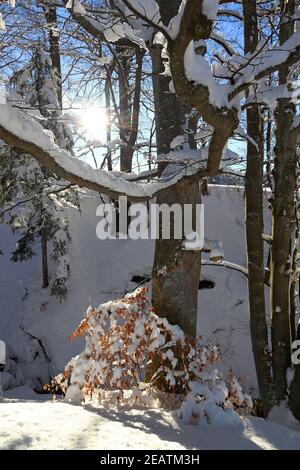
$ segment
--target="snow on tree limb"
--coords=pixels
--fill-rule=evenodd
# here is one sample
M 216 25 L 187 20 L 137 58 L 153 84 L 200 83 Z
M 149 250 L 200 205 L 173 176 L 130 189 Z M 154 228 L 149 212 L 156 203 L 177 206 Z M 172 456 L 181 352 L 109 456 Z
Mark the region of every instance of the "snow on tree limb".
M 158 5 L 154 0 L 123 0 L 123 4 L 136 15 L 155 29 L 161 31 L 168 40 L 167 49 L 170 62 L 170 69 L 176 93 L 180 101 L 191 109 L 195 108 L 203 119 L 214 131 L 207 150 L 207 169 L 200 168 L 200 162 L 193 167 L 189 166 L 182 168 L 166 180 L 155 180 L 151 182 L 142 183 L 125 176 L 94 169 L 88 165 L 71 157 L 56 146 L 48 135 L 46 144 L 44 134 L 36 121 L 6 105 L 2 105 L 3 109 L 0 119 L 0 136 L 6 143 L 32 155 L 41 163 L 59 176 L 74 184 L 98 191 L 113 197 L 123 194 L 134 200 L 149 200 L 163 190 L 183 179 L 196 180 L 204 176 L 214 175 L 218 173 L 222 157 L 228 141 L 232 137 L 239 126 L 241 106 L 239 94 L 248 89 L 253 82 L 261 79 L 284 63 L 293 64 L 299 60 L 300 48 L 300 30 L 296 31 L 283 46 L 266 50 L 266 46 L 253 57 L 245 57 L 245 61 L 229 84 L 222 84 L 215 80 L 209 64 L 203 56 L 196 53 L 194 43 L 214 38 L 212 30 L 219 6 L 227 2 L 212 0 L 183 0 L 181 7 L 168 28 L 162 24 Z M 85 30 L 102 39 L 106 36 L 101 28 L 102 23 L 84 14 L 83 10 L 71 10 L 73 17 Z M 125 37 L 130 34 L 123 29 L 120 22 L 120 35 Z M 64 0 L 65 5 L 71 3 Z M 17 129 L 13 127 L 18 123 Z
M 225 261 L 216 262 L 212 261 L 203 260 L 201 263 L 202 266 L 219 267 L 221 267 L 231 269 L 237 271 L 241 273 L 245 276 L 248 277 L 248 270 L 242 266 L 238 265 L 237 264 Z
M 90 13 L 87 13 L 82 5 L 76 0 L 63 0 L 64 5 L 71 15 L 74 20 L 88 33 L 94 37 L 97 38 L 103 42 L 112 43 L 120 43 L 125 46 L 131 47 L 135 47 L 138 45 L 143 48 L 146 48 L 144 41 L 136 35 L 133 29 L 130 25 L 119 20 L 117 21 L 112 14 L 111 10 L 107 9 L 107 17 L 112 17 L 113 21 L 107 20 L 107 23 L 103 23 Z
M 221 102 L 217 98 L 215 92 L 219 87 L 212 84 L 213 77 L 206 67 L 206 73 L 200 75 L 197 83 L 193 80 L 194 76 L 194 71 L 193 64 L 188 64 L 192 69 L 192 78 L 187 76 L 187 53 L 193 45 L 193 41 L 199 41 L 209 39 L 212 33 L 213 21 L 204 14 L 203 7 L 203 1 L 193 0 L 188 0 L 182 16 L 180 28 L 180 33 L 174 41 L 169 41 L 168 46 L 168 50 L 170 58 L 170 67 L 176 92 L 179 99 L 192 108 L 196 108 L 207 124 L 213 127 L 214 131 L 213 136 L 210 142 L 209 149 L 207 169 L 209 174 L 214 174 L 218 171 L 223 152 L 228 140 L 233 134 L 239 123 L 238 110 L 233 108 L 226 108 L 226 100 Z M 199 56 L 193 57 L 193 59 L 199 59 Z M 198 72 L 201 67 L 196 67 Z M 202 56 L 200 60 L 205 61 Z
M 43 129 L 41 125 L 30 116 L 24 112 L 14 108 L 8 104 L 0 104 L 0 138 L 7 144 L 12 146 L 21 152 L 30 154 L 42 165 L 54 173 L 59 177 L 64 179 L 75 185 L 103 193 L 113 198 L 117 198 L 121 195 L 126 195 L 131 201 L 139 201 L 150 200 L 160 192 L 176 184 L 183 179 L 194 180 L 200 179 L 202 176 L 206 176 L 206 172 L 203 168 L 196 165 L 192 167 L 184 167 L 176 172 L 167 179 L 157 180 L 144 183 L 139 183 L 134 180 L 134 176 L 122 176 L 107 171 L 93 168 L 88 164 L 70 156 L 68 152 L 58 147 L 54 142 L 52 135 Z
M 143 20 L 155 29 L 159 31 L 166 37 L 170 39 L 169 29 L 165 27 L 162 22 L 158 5 L 155 0 L 122 0 L 125 6 L 134 14 L 139 18 Z
M 242 71 L 242 76 L 237 81 L 229 95 L 229 101 L 233 100 L 237 95 L 249 88 L 249 86 L 270 74 L 278 70 L 282 64 L 292 65 L 298 62 L 300 58 L 300 30 L 297 30 L 284 44 L 272 49 L 262 50 L 259 54 L 255 53 L 252 60 L 249 59 L 248 64 Z
M 101 39 L 105 39 L 103 31 L 103 26 L 102 28 L 101 23 L 96 20 L 96 19 L 85 14 L 83 14 L 77 11 L 73 7 L 68 4 L 70 4 L 70 0 L 63 0 L 63 2 L 65 6 L 69 11 L 78 24 L 90 34 L 95 37 L 99 37 Z

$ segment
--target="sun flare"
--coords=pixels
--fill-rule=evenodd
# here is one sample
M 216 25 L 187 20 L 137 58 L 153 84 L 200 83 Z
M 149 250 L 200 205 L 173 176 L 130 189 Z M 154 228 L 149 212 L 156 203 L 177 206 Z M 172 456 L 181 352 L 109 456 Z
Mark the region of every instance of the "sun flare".
M 95 139 L 100 139 L 100 136 L 105 128 L 106 122 L 106 113 L 104 108 L 97 107 L 89 107 L 83 110 L 80 114 L 80 125 L 83 131 L 87 133 L 88 137 Z

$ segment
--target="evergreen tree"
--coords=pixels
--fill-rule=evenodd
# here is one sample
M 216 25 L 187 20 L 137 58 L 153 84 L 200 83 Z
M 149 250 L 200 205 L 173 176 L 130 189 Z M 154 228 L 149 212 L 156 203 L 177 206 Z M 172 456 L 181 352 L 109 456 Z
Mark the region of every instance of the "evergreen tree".
M 79 208 L 77 189 L 57 178 L 28 155 L 24 154 L 16 156 L 16 150 L 8 146 L 2 146 L 0 162 L 0 180 L 2 189 L 0 193 L 0 204 L 2 215 L 2 221 L 9 224 L 14 232 L 18 233 L 20 237 L 11 258 L 14 262 L 27 260 L 36 254 L 36 245 L 40 244 L 42 257 L 42 288 L 49 288 L 48 257 L 57 265 L 56 274 L 51 284 L 51 294 L 55 296 L 61 301 L 65 300 L 67 295 L 67 281 L 70 274 L 70 268 L 68 254 L 68 248 L 71 239 L 67 220 L 65 216 L 65 208 L 69 206 Z M 53 71 L 50 59 L 41 46 L 35 52 L 30 62 L 22 69 L 16 72 L 12 78 L 8 99 L 16 106 L 28 107 L 44 128 L 52 132 L 54 140 L 58 146 L 72 152 L 73 141 L 71 131 L 64 121 L 61 112 L 57 95 L 57 80 Z

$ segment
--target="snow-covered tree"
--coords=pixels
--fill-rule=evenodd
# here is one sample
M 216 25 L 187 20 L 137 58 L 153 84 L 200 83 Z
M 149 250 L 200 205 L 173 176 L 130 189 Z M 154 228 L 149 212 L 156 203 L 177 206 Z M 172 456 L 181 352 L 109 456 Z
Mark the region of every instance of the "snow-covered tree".
M 294 89 L 291 85 L 291 78 L 297 78 L 300 59 L 300 33 L 297 23 L 297 2 L 292 0 L 272 2 L 243 2 L 244 13 L 241 2 L 230 2 L 226 0 L 184 0 L 172 3 L 162 0 L 119 0 L 99 3 L 100 9 L 95 9 L 88 1 L 82 2 L 64 0 L 65 5 L 73 25 L 72 34 L 77 26 L 97 42 L 107 43 L 113 56 L 117 47 L 150 50 L 153 69 L 154 99 L 156 110 L 156 137 L 160 155 L 158 172 L 141 176 L 124 172 L 97 170 L 74 159 L 72 153 L 61 148 L 58 135 L 55 140 L 44 130 L 43 119 L 54 130 L 48 115 L 42 115 L 42 126 L 33 115 L 32 103 L 29 110 L 16 108 L 9 103 L 0 104 L 0 138 L 17 150 L 16 156 L 23 153 L 31 155 L 50 172 L 70 183 L 104 193 L 113 198 L 126 194 L 132 201 L 148 201 L 157 196 L 160 201 L 168 203 L 198 201 L 198 185 L 202 180 L 219 174 L 230 140 L 238 135 L 248 142 L 246 186 L 248 227 L 248 276 L 252 316 L 253 334 L 256 363 L 267 367 L 259 375 L 269 381 L 268 332 L 266 326 L 264 298 L 264 276 L 262 230 L 262 168 L 261 161 L 263 126 L 259 122 L 262 105 L 276 111 L 277 130 L 274 169 L 275 196 L 271 267 L 272 299 L 271 303 L 273 348 L 275 352 L 272 365 L 277 401 L 283 400 L 288 392 L 286 376 L 290 363 L 291 323 L 289 304 L 290 283 L 293 278 L 289 269 L 294 221 L 296 173 L 295 150 L 299 128 L 299 118 L 293 102 Z M 159 240 L 153 272 L 162 264 L 167 266 L 167 282 L 163 283 L 153 275 L 153 302 L 161 314 L 180 325 L 185 331 L 195 337 L 197 308 L 197 278 L 200 268 L 200 253 L 194 253 L 192 258 L 184 257 L 182 245 L 172 240 L 168 245 Z M 181 139 L 188 126 L 185 118 L 193 113 L 205 124 L 207 132 L 202 145 L 196 146 L 193 161 L 189 161 L 187 147 Z M 243 13 L 245 17 L 245 47 L 241 47 L 237 38 L 233 39 L 233 32 L 221 27 L 225 18 L 232 18 L 243 26 Z M 262 27 L 262 38 L 259 42 L 257 15 L 269 26 Z M 195 143 L 197 126 L 194 126 L 190 141 Z M 246 109 L 249 133 L 243 127 Z M 260 187 L 256 195 L 256 183 Z M 253 228 L 255 219 L 259 225 Z M 300 413 L 293 407 L 296 416 Z
M 59 181 L 53 174 L 44 168 L 29 155 L 24 153 L 20 154 L 12 147 L 2 145 L 1 150 L 1 157 L 0 162 L 2 191 L 0 196 L 3 220 L 11 226 L 20 236 L 15 250 L 12 254 L 12 261 L 23 261 L 31 258 L 37 251 L 35 246 L 39 243 L 41 250 L 42 264 L 43 288 L 47 288 L 49 284 L 48 251 L 50 251 L 50 256 L 57 266 L 56 273 L 51 282 L 51 294 L 55 295 L 60 301 L 65 300 L 67 295 L 67 282 L 70 272 L 69 260 L 67 254 L 71 238 L 64 209 L 68 207 L 80 208 L 76 190 L 67 183 Z M 22 69 L 16 72 L 12 78 L 9 99 L 15 106 L 28 107 L 32 110 L 34 117 L 42 123 L 43 128 L 52 132 L 58 145 L 72 152 L 72 136 L 70 130 L 63 120 L 57 98 L 56 78 L 52 70 L 50 60 L 41 46 L 35 52 L 31 61 Z

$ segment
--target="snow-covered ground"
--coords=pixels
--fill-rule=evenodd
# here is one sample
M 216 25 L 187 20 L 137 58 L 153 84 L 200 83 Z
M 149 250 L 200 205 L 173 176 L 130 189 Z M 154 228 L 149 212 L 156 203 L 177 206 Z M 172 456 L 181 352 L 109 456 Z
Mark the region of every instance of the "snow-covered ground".
M 89 193 L 82 203 L 82 214 L 70 211 L 70 229 L 72 240 L 70 256 L 72 273 L 69 285 L 69 295 L 66 303 L 60 304 L 45 291 L 40 290 L 41 279 L 40 260 L 38 255 L 28 262 L 12 264 L 8 259 L 15 241 L 8 228 L 0 225 L 0 247 L 6 255 L 0 257 L 0 339 L 6 340 L 8 348 L 8 363 L 3 378 L 6 399 L 0 406 L 0 422 L 6 421 L 6 427 L 0 431 L 0 448 L 87 448 L 110 449 L 115 448 L 166 449 L 215 449 L 220 448 L 253 449 L 262 448 L 275 449 L 300 448 L 299 426 L 286 419 L 286 414 L 277 412 L 272 419 L 278 423 L 285 423 L 286 427 L 256 419 L 245 420 L 229 433 L 223 429 L 208 428 L 204 430 L 182 424 L 169 413 L 156 410 L 124 410 L 117 412 L 89 405 L 82 408 L 59 402 L 54 403 L 47 401 L 47 397 L 29 393 L 30 389 L 48 380 L 50 376 L 61 371 L 70 358 L 84 349 L 81 339 L 70 343 L 68 337 L 81 320 L 84 313 L 89 305 L 97 306 L 102 302 L 119 297 L 136 286 L 131 280 L 133 275 L 145 275 L 151 272 L 154 245 L 152 241 L 109 240 L 101 241 L 96 238 L 96 209 L 99 203 L 99 198 Z M 198 328 L 200 333 L 221 346 L 223 358 L 220 368 L 225 371 L 231 366 L 237 376 L 241 376 L 248 391 L 256 393 L 257 386 L 250 341 L 246 280 L 241 273 L 226 268 L 204 267 L 201 278 L 215 282 L 215 288 L 199 290 L 199 313 Z M 245 266 L 244 206 L 243 189 L 210 186 L 210 195 L 205 198 L 205 234 L 207 238 L 224 242 L 225 260 Z
M 105 408 L 91 404 L 80 407 L 57 401 L 51 401 L 47 398 L 36 395 L 24 386 L 7 394 L 12 397 L 0 403 L 0 422 L 6 424 L 0 428 L 0 449 L 69 450 L 170 450 L 216 450 L 223 449 L 246 450 L 300 450 L 300 424 L 298 432 L 281 425 L 258 418 L 242 419 L 231 428 L 215 427 L 207 424 L 204 428 L 182 424 L 175 414 L 157 409 L 123 409 Z

